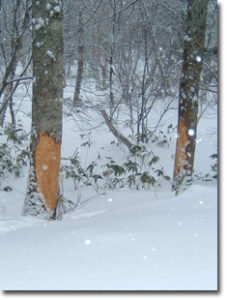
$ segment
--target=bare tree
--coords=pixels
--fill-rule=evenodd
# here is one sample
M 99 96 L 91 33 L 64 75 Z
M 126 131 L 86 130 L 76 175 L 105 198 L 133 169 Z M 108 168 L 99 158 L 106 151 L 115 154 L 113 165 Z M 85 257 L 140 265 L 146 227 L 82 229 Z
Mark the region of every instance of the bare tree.
M 5 116 L 8 106 L 10 107 L 11 117 L 13 126 L 15 126 L 15 119 L 13 107 L 13 95 L 18 85 L 18 82 L 14 82 L 14 78 L 16 73 L 16 69 L 20 60 L 22 56 L 23 45 L 26 31 L 28 27 L 29 17 L 29 12 L 31 7 L 28 0 L 24 1 L 16 0 L 11 9 L 12 12 L 8 12 L 4 11 L 4 14 L 10 15 L 12 13 L 12 20 L 11 29 L 5 28 L 5 32 L 10 32 L 9 49 L 10 57 L 8 60 L 5 53 L 9 51 L 6 50 L 2 42 L 1 47 L 5 62 L 5 68 L 1 83 L 0 84 L 0 98 L 3 98 L 1 103 L 0 110 L 0 126 L 4 125 Z
M 82 2 L 81 2 L 79 7 L 78 14 L 78 24 L 79 28 L 78 33 L 78 58 L 77 69 L 76 82 L 73 100 L 74 101 L 74 105 L 76 105 L 79 103 L 80 99 L 80 93 L 83 75 L 84 65 L 84 46 L 85 48 L 84 41 L 84 36 L 83 17 L 83 9 Z

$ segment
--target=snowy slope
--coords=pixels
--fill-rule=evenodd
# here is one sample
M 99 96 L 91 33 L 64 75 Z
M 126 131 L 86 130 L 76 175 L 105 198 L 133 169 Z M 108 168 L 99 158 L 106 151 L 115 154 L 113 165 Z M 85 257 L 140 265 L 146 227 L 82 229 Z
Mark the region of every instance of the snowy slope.
M 216 182 L 198 182 L 177 197 L 173 194 L 169 183 L 159 188 L 152 188 L 148 191 L 138 191 L 125 188 L 118 191 L 107 191 L 100 195 L 91 187 L 81 187 L 76 191 L 71 179 L 65 180 L 63 193 L 66 198 L 76 202 L 80 199 L 80 204 L 75 210 L 64 216 L 62 220 L 49 222 L 41 219 L 21 216 L 26 190 L 28 168 L 24 168 L 21 178 L 4 178 L 4 184 L 11 186 L 12 192 L 0 191 L 0 290 L 217 290 L 217 189 Z M 108 162 L 105 157 L 110 157 L 120 164 L 124 163 L 129 155 L 128 148 L 111 143 L 115 139 L 103 121 L 98 110 L 88 109 L 82 113 L 64 115 L 62 158 L 71 157 L 76 151 L 84 169 L 100 155 L 100 165 Z M 200 120 L 198 128 L 195 163 L 195 170 L 203 174 L 210 172 L 211 166 L 210 154 L 216 153 L 217 136 L 216 138 L 217 118 L 215 111 L 210 111 Z M 171 140 L 168 147 L 160 147 L 155 144 L 149 145 L 151 150 L 160 157 L 160 162 L 168 175 L 172 178 L 176 140 L 176 132 L 168 135 Z M 23 94 L 23 90 L 18 90 L 17 96 L 23 98 L 16 115 L 17 119 L 21 119 L 25 130 L 29 133 L 31 100 Z M 159 126 L 164 132 L 171 122 L 175 127 L 177 120 L 177 109 L 168 111 Z M 129 129 L 124 127 L 127 110 L 121 106 L 121 112 L 116 121 L 117 128 L 128 138 Z M 157 105 L 151 115 L 151 125 L 155 126 L 163 108 Z M 72 96 L 73 88 L 65 89 L 65 97 Z M 99 103 L 104 96 L 96 98 L 92 94 L 92 101 Z M 65 106 L 65 112 L 70 113 L 70 107 Z M 81 146 L 89 140 L 90 146 Z M 84 99 L 91 97 L 89 92 Z
M 111 192 L 86 202 L 75 211 L 65 216 L 62 221 L 48 222 L 30 217 L 6 217 L 1 219 L 0 226 L 1 239 L 0 256 L 0 289 L 5 290 L 213 290 L 217 289 L 217 203 L 216 186 L 196 185 L 177 197 L 170 193 L 163 192 L 155 193 L 146 191 L 140 192 L 126 190 Z

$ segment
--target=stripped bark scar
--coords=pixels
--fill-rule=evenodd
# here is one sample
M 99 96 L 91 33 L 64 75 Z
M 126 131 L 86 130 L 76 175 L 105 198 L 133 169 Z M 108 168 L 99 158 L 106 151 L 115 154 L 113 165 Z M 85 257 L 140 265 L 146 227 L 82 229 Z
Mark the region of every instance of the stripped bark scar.
M 184 161 L 187 161 L 188 158 L 187 157 L 186 148 L 188 140 L 187 131 L 188 128 L 187 127 L 182 119 L 180 119 L 179 122 L 178 134 L 177 145 L 176 158 L 175 163 L 174 174 L 174 178 L 176 178 L 179 174 L 180 170 L 184 167 L 183 164 Z
M 39 137 L 35 152 L 35 172 L 37 179 L 38 186 L 39 192 L 43 195 L 45 202 L 45 207 L 53 212 L 55 210 L 57 203 L 58 189 L 58 185 L 60 166 L 61 143 L 56 143 L 53 137 L 50 136 L 46 133 L 43 134 L 40 130 L 39 133 Z

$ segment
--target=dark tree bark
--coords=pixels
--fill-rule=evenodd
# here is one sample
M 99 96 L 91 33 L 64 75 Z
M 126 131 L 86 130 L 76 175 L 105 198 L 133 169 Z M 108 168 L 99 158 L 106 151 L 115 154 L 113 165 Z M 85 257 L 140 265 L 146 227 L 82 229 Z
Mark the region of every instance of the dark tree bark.
M 178 136 L 176 148 L 174 171 L 174 184 L 173 188 L 178 192 L 180 186 L 183 182 L 190 183 L 192 179 L 197 129 L 198 102 L 200 78 L 202 67 L 202 61 L 206 30 L 206 25 L 208 0 L 188 0 L 187 16 L 186 23 L 186 31 L 184 43 L 183 63 L 181 80 L 180 83 L 179 106 L 178 117 Z
M 117 11 L 117 4 L 115 0 L 111 2 L 111 6 L 113 13 L 112 30 L 111 34 L 112 34 L 111 38 L 111 42 L 109 52 L 109 88 L 110 106 L 110 119 L 112 120 L 113 115 L 114 111 L 114 101 L 113 84 L 114 66 L 114 54 L 116 46 L 116 35 L 117 17 L 116 13 Z
M 32 126 L 31 149 L 31 157 L 29 179 L 27 194 L 25 201 L 24 210 L 24 215 L 37 215 L 42 214 L 48 217 L 54 218 L 59 197 L 59 178 L 62 132 L 62 116 L 63 94 L 63 46 L 62 23 L 62 4 L 60 0 L 36 1 L 32 0 L 33 10 L 33 74 L 34 78 L 32 106 Z
M 84 37 L 83 18 L 83 14 L 82 5 L 80 5 L 79 14 L 79 29 L 78 48 L 78 64 L 76 82 L 74 94 L 74 97 L 73 102 L 74 100 L 74 105 L 76 105 L 79 103 L 80 99 L 80 93 L 83 76 L 84 64 Z

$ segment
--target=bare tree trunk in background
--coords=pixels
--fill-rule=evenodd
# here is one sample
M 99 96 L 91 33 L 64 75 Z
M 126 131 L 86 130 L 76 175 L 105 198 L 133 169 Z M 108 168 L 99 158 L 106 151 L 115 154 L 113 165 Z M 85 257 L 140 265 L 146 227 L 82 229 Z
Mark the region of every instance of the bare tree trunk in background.
M 2 127 L 4 124 L 5 115 L 8 104 L 10 107 L 10 111 L 11 115 L 12 123 L 15 124 L 15 119 L 13 107 L 10 106 L 13 106 L 12 96 L 15 92 L 17 88 L 20 83 L 20 77 L 22 80 L 25 73 L 26 73 L 31 63 L 31 56 L 23 70 L 20 74 L 18 80 L 15 80 L 16 83 L 13 86 L 11 90 L 11 86 L 8 92 L 6 87 L 6 90 L 4 95 L 4 99 L 2 105 L 0 109 L 0 123 Z M 13 83 L 13 78 L 11 83 L 9 80 L 9 83 L 6 85 L 9 86 Z
M 148 141 L 147 138 L 147 125 L 146 127 L 145 122 L 146 116 L 145 118 L 146 102 L 147 102 L 146 95 L 147 85 L 146 81 L 148 64 L 147 44 L 147 30 L 145 25 L 143 29 L 144 41 L 144 62 L 142 79 L 141 88 L 141 103 L 140 112 L 138 117 L 137 126 L 137 143 L 138 145 L 141 140 L 143 143 Z M 141 132 L 140 130 L 141 127 Z
M 6 88 L 4 92 L 3 103 L 1 108 L 0 109 L 0 126 L 3 127 L 5 119 L 7 108 L 9 106 L 10 106 L 11 116 L 11 121 L 14 128 L 16 123 L 13 108 L 13 88 L 14 86 L 12 81 L 14 78 L 17 66 L 21 55 L 22 45 L 22 39 L 20 42 L 20 47 L 18 47 L 17 51 L 15 54 L 15 56 L 16 58 L 9 75 L 8 78 L 9 83 L 7 83 Z M 15 50 L 15 44 L 12 40 L 12 45 L 13 53 Z
M 106 2 L 105 4 L 104 2 L 104 7 L 102 7 L 101 12 L 102 15 L 95 17 L 95 21 L 98 23 L 94 25 L 93 34 L 93 56 L 95 61 L 94 68 L 94 72 L 96 80 L 96 88 L 99 90 L 106 90 L 108 86 L 107 84 L 108 78 L 108 60 L 106 50 L 107 52 L 107 44 L 108 46 L 107 38 L 109 31 L 109 20 L 108 20 L 104 22 L 98 22 L 99 18 L 105 18 L 109 16 L 109 7 Z M 94 1 L 94 9 L 96 9 L 98 1 Z
M 55 218 L 56 210 L 59 198 L 59 179 L 62 131 L 63 82 L 63 45 L 62 22 L 62 5 L 61 0 L 56 0 L 40 1 L 32 0 L 33 10 L 33 71 L 34 81 L 33 88 L 32 113 L 31 157 L 28 188 L 24 206 L 24 215 L 43 215 L 49 218 Z
M 6 115 L 6 113 L 8 106 L 10 106 L 11 116 L 11 122 L 13 127 L 15 127 L 15 123 L 16 123 L 14 114 L 13 109 L 13 97 L 12 93 L 13 89 L 13 84 L 12 82 L 7 84 L 4 94 L 3 101 L 2 105 L 0 109 L 0 126 L 3 127 Z M 9 76 L 9 81 L 13 79 L 15 74 L 16 66 L 17 63 L 16 63 L 13 68 L 10 75 Z
M 183 65 L 180 86 L 179 104 L 178 131 L 174 169 L 174 184 L 173 188 L 178 193 L 180 185 L 184 182 L 186 183 L 190 183 L 192 179 L 195 150 L 197 127 L 198 101 L 200 79 L 200 75 L 202 70 L 202 58 L 203 54 L 206 30 L 206 25 L 208 0 L 188 0 L 187 16 L 186 23 L 186 33 L 184 43 Z
M 75 89 L 74 93 L 74 97 L 73 99 L 74 105 L 78 105 L 78 104 L 80 101 L 80 93 L 83 76 L 84 64 L 84 37 L 83 18 L 83 13 L 82 4 L 80 4 L 79 15 L 79 30 L 78 49 L 78 65 L 77 72 Z
M 112 31 L 111 36 L 111 43 L 109 53 L 109 88 L 110 106 L 110 120 L 112 120 L 114 109 L 114 101 L 113 84 L 114 66 L 114 55 L 116 44 L 116 34 L 117 18 L 116 14 L 117 10 L 117 4 L 115 0 L 109 3 L 111 3 L 111 7 L 113 12 Z
M 20 0 L 17 0 L 14 7 L 13 12 L 13 30 L 11 40 L 11 59 L 9 63 L 6 68 L 3 78 L 1 86 L 0 97 L 4 94 L 3 99 L 0 109 L 0 126 L 4 126 L 5 117 L 8 106 L 10 107 L 12 125 L 15 126 L 15 118 L 13 108 L 13 94 L 15 91 L 13 82 L 9 82 L 14 79 L 17 66 L 19 62 L 23 45 L 24 34 L 28 21 L 29 16 L 28 12 L 29 8 L 29 4 L 26 0 L 26 6 L 24 14 L 21 28 L 18 28 L 18 21 L 17 23 L 18 16 L 18 12 L 20 8 Z

